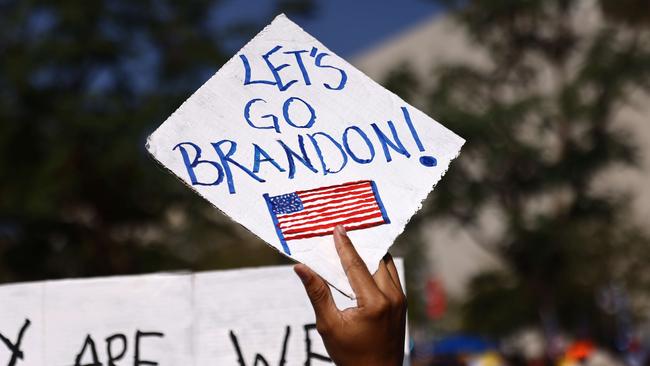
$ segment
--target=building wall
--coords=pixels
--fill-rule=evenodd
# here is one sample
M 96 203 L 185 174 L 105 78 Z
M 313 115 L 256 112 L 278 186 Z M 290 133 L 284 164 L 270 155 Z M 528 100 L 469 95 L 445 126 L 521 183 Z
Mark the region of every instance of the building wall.
M 459 62 L 467 63 L 477 66 L 486 65 L 490 60 L 477 48 L 472 45 L 471 40 L 461 27 L 448 15 L 437 15 L 387 40 L 381 44 L 354 57 L 352 63 L 375 80 L 382 81 L 390 71 L 403 65 L 407 65 L 425 80 L 434 81 L 433 72 L 436 65 Z M 501 267 L 498 258 L 482 247 L 476 235 L 447 223 L 436 223 L 428 229 L 430 249 L 429 254 L 434 274 L 438 275 L 452 297 L 461 297 L 465 294 L 467 281 L 475 274 L 489 268 Z M 623 191 L 630 193 L 633 197 L 632 212 L 639 223 L 643 224 L 650 216 L 650 110 L 649 95 L 637 94 L 634 99 L 636 106 L 623 108 L 619 112 L 614 127 L 627 129 L 639 148 L 640 169 L 614 167 L 610 169 L 598 179 L 595 189 Z M 602 20 L 593 0 L 584 0 L 584 4 L 576 20 L 582 31 L 588 32 L 596 27 Z M 498 217 L 487 210 L 481 219 L 489 226 L 498 226 Z

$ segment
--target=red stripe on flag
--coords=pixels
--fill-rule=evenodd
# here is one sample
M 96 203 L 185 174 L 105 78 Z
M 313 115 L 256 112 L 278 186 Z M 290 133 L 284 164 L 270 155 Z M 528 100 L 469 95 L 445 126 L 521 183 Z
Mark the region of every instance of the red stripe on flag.
M 325 199 L 335 198 L 348 196 L 352 197 L 353 195 L 357 195 L 369 192 L 373 192 L 370 186 L 367 187 L 356 187 L 348 191 L 344 192 L 329 192 L 319 195 L 314 195 L 305 199 L 302 195 L 298 195 L 303 203 L 303 204 L 317 201 Z
M 285 240 L 293 240 L 310 238 L 315 237 L 325 236 L 333 234 L 333 228 L 326 231 L 320 232 L 300 234 L 285 237 Z M 381 225 L 385 223 L 383 220 L 364 224 L 356 225 L 344 225 L 347 231 L 349 231 L 368 228 Z
M 302 202 L 304 207 L 311 203 L 320 201 L 324 200 L 328 200 L 335 199 L 343 197 L 354 198 L 360 195 L 372 193 L 372 190 L 370 188 L 357 191 L 349 192 L 335 193 L 335 194 L 319 196 L 311 198 L 305 199 L 299 196 Z
M 362 199 L 374 197 L 374 193 L 370 192 L 370 193 L 360 195 L 350 196 L 347 197 L 342 199 L 335 199 L 328 202 L 326 204 L 342 203 L 343 202 L 348 201 L 352 199 Z M 323 204 L 312 204 L 310 205 L 304 205 L 304 209 L 310 208 L 316 206 L 320 206 Z
M 318 209 L 303 210 L 299 212 L 288 214 L 278 215 L 278 220 L 281 221 L 288 218 L 291 219 L 303 216 L 307 216 L 308 214 L 315 213 L 320 213 L 335 209 L 338 209 L 343 207 L 347 207 L 351 204 L 359 204 L 359 205 L 368 203 L 377 201 L 373 198 L 360 199 L 354 202 L 331 206 L 327 204 L 322 205 L 322 208 Z
M 367 188 L 371 188 L 371 185 L 367 182 L 357 184 L 339 187 L 337 188 L 328 187 L 307 193 L 299 192 L 301 191 L 295 192 L 302 198 L 308 198 L 313 196 L 317 196 L 323 194 L 330 194 L 335 193 L 346 192 L 358 189 Z
M 299 229 L 283 231 L 284 235 L 290 234 L 294 234 L 309 231 L 324 229 L 337 226 L 338 225 L 343 225 L 352 223 L 365 221 L 369 219 L 381 217 L 383 213 L 379 212 L 374 214 L 343 220 L 338 221 L 327 224 L 321 225 L 316 225 L 311 227 Z
M 306 225 L 315 224 L 335 219 L 346 217 L 351 217 L 355 215 L 368 213 L 375 211 L 381 213 L 378 206 L 370 207 L 370 208 L 353 211 L 341 214 L 333 214 L 335 215 L 330 214 L 326 216 L 321 216 L 313 220 L 306 221 L 293 226 L 302 226 Z M 283 228 L 283 223 L 280 223 L 279 227 Z M 284 226 L 285 228 L 288 226 Z
M 346 212 L 350 210 L 350 205 L 345 203 L 344 205 L 336 206 L 336 209 L 332 208 L 325 208 L 317 211 L 321 212 L 315 212 L 318 210 L 309 211 L 298 217 L 291 217 L 287 219 L 279 218 L 278 221 L 281 225 L 283 224 L 295 222 L 310 219 L 314 217 L 323 217 L 318 214 L 323 213 L 328 215 Z M 378 208 L 374 199 L 367 199 L 368 203 L 363 203 L 359 204 L 355 203 L 354 208 L 357 209 L 373 207 Z

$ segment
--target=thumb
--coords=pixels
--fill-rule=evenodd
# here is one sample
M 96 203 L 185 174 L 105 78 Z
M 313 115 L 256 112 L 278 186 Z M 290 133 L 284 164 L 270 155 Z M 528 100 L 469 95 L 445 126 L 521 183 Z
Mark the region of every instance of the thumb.
M 329 287 L 325 281 L 307 266 L 303 264 L 298 264 L 294 266 L 294 270 L 302 282 L 314 309 L 317 320 L 327 321 L 334 313 L 338 311 L 335 304 Z

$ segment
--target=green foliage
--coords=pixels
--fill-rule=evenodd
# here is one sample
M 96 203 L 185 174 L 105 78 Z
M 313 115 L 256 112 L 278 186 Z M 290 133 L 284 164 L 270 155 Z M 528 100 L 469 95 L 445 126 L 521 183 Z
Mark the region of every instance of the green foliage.
M 504 260 L 506 274 L 483 274 L 475 279 L 463 311 L 465 328 L 498 336 L 523 326 L 556 324 L 564 331 L 590 334 L 610 342 L 614 332 L 605 331 L 612 320 L 596 303 L 599 292 L 612 283 L 622 286 L 634 297 L 648 296 L 649 277 L 626 269 L 650 258 L 648 233 L 630 218 L 629 198 L 619 191 L 597 189 L 597 184 L 611 167 L 636 167 L 638 158 L 631 132 L 622 128 L 617 112 L 623 107 L 633 108 L 631 94 L 650 90 L 650 32 L 630 8 L 636 6 L 639 11 L 647 9 L 647 2 L 603 2 L 603 9 L 611 15 L 592 27 L 580 18 L 586 14 L 580 9 L 588 2 L 569 0 L 528 0 L 470 1 L 441 1 L 454 9 L 458 21 L 470 35 L 475 47 L 488 61 L 480 66 L 461 63 L 441 66 L 436 71 L 435 85 L 430 89 L 409 90 L 406 95 L 426 95 L 429 113 L 468 141 L 459 160 L 454 163 L 421 213 L 420 226 L 425 225 L 428 218 L 451 219 L 471 230 L 481 232 L 480 215 L 487 209 L 498 213 L 503 229 L 494 241 L 478 235 L 479 243 Z M 391 86 L 403 95 L 406 85 Z
M 199 269 L 283 261 L 244 230 L 235 226 L 153 162 L 144 150 L 145 138 L 228 58 L 221 46 L 228 36 L 215 27 L 214 16 L 220 5 L 218 1 L 116 0 L 92 1 L 75 0 L 49 1 L 38 0 L 22 1 L 0 0 L 0 177 L 0 282 L 75 276 L 102 275 L 182 268 Z M 279 10 L 310 10 L 307 0 L 278 3 Z
M 523 325 L 531 325 L 535 323 L 534 303 L 526 291 L 507 274 L 498 272 L 485 272 L 475 277 L 469 286 L 468 291 L 473 295 L 474 300 L 463 304 L 461 311 L 468 331 L 493 335 L 506 336 L 517 330 Z M 503 306 L 505 299 L 518 299 L 511 302 L 510 306 Z

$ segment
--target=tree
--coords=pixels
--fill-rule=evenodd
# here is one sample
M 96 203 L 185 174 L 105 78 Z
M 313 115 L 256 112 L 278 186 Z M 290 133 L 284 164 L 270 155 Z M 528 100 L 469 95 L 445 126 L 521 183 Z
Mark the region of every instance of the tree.
M 464 327 L 495 337 L 528 325 L 536 325 L 548 332 L 565 331 L 576 335 L 591 336 L 613 345 L 615 333 L 612 317 L 596 300 L 610 286 L 622 287 L 633 298 L 647 297 L 650 279 L 643 267 L 650 257 L 648 233 L 629 216 L 629 197 L 622 192 L 599 190 L 597 184 L 611 167 L 635 167 L 639 159 L 631 132 L 621 127 L 618 111 L 623 107 L 634 108 L 635 96 L 646 98 L 650 85 L 650 33 L 647 14 L 647 2 L 634 0 L 617 2 L 603 0 L 599 10 L 589 6 L 590 2 L 574 0 L 511 0 L 471 1 L 443 1 L 470 36 L 474 45 L 489 60 L 484 65 L 452 64 L 436 68 L 434 87 L 409 92 L 425 94 L 429 113 L 468 141 L 461 153 L 409 229 L 412 234 L 435 218 L 450 220 L 475 233 L 479 243 L 503 259 L 507 269 L 503 272 L 481 274 L 471 282 L 469 298 L 462 307 Z M 488 210 L 495 212 L 501 227 L 500 233 L 493 241 L 484 236 L 480 219 Z M 386 81 L 394 90 L 403 91 L 404 87 L 398 80 L 408 78 L 402 71 Z M 584 21 L 581 17 L 602 12 L 606 16 L 595 24 Z
M 145 137 L 229 57 L 221 44 L 230 37 L 213 21 L 221 3 L 213 0 L 184 1 L 122 0 L 85 1 L 69 0 L 53 2 L 40 0 L 24 1 L 2 0 L 0 4 L 0 188 L 0 282 L 76 276 L 101 275 L 181 268 L 196 269 L 282 261 L 281 257 L 266 249 L 252 235 L 234 225 L 153 162 L 144 150 Z M 313 2 L 304 0 L 281 0 L 274 11 L 292 10 L 309 11 Z

